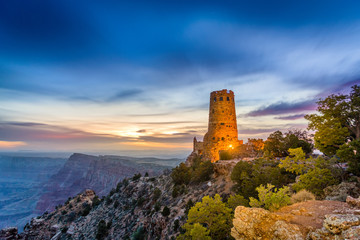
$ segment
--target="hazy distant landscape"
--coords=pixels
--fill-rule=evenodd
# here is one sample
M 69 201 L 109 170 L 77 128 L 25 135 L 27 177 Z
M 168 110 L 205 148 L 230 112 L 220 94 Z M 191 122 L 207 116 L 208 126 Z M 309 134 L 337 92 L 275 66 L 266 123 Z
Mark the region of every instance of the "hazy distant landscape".
M 16 225 L 21 229 L 31 217 L 37 216 L 33 211 L 35 208 L 43 186 L 51 176 L 57 172 L 66 162 L 66 158 L 27 157 L 15 156 L 0 156 L 0 228 Z
M 87 188 L 94 189 L 98 195 L 106 195 L 116 184 L 119 181 L 125 177 L 129 177 L 138 172 L 143 173 L 147 172 L 151 175 L 156 175 L 166 169 L 176 165 L 182 160 L 180 159 L 137 158 L 122 156 L 102 156 L 98 157 L 94 156 L 79 154 L 72 155 L 69 160 L 64 157 L 35 157 L 33 153 L 31 157 L 25 156 L 16 156 L 6 155 L 0 156 L 0 229 L 9 226 L 18 226 L 20 232 L 23 227 L 31 218 L 43 213 L 46 209 L 50 211 L 54 209 L 55 205 L 64 203 L 69 196 L 73 196 Z M 38 154 L 43 156 L 46 154 Z M 58 156 L 62 154 L 54 154 Z

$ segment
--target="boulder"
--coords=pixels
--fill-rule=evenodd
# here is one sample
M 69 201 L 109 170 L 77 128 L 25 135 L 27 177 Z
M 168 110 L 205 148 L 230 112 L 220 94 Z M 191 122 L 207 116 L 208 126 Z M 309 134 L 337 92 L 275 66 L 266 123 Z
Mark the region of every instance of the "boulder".
M 347 196 L 346 200 L 346 204 L 347 202 L 350 206 L 355 207 L 360 207 L 360 198 L 354 198 L 350 196 Z
M 360 189 L 357 184 L 358 183 L 352 182 L 343 182 L 338 185 L 330 186 L 324 189 L 324 192 L 326 196 L 325 198 L 326 200 L 339 201 L 345 201 L 348 195 L 349 196 L 356 197 L 356 198 L 360 196 Z
M 272 213 L 264 209 L 258 208 L 247 208 L 242 206 L 238 206 L 235 211 L 235 216 L 233 222 L 234 226 L 231 231 L 231 235 L 237 240 L 256 239 L 271 240 L 269 239 L 288 240 L 300 240 L 305 239 L 297 225 L 291 224 L 285 219 L 290 217 L 288 216 L 281 216 L 275 213 Z
M 329 231 L 334 234 L 339 234 L 351 227 L 356 226 L 360 224 L 360 217 L 352 214 L 345 215 L 341 214 L 328 214 L 330 215 L 325 215 L 325 219 L 323 223 L 323 226 Z

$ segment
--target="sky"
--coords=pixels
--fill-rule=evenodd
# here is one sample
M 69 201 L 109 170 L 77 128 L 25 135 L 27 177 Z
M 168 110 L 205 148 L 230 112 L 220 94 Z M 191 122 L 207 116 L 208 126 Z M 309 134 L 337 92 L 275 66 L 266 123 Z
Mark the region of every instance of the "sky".
M 185 156 L 191 153 L 193 136 L 201 140 L 207 129 L 209 97 L 211 91 L 229 89 L 234 90 L 238 120 L 239 139 L 256 138 L 266 139 L 269 134 L 277 130 L 304 129 L 308 126 L 303 115 L 315 112 L 317 100 L 333 93 L 348 93 L 351 86 L 360 82 L 360 18 L 358 1 L 210 1 L 135 1 L 84 1 L 13 0 L 0 2 L 0 151 L 35 151 L 80 152 L 104 154 L 125 154 L 135 156 Z

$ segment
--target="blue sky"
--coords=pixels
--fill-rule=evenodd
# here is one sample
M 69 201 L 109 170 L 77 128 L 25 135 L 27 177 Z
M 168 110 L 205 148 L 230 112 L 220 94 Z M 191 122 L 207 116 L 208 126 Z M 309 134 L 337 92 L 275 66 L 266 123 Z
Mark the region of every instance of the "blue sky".
M 208 101 L 210 91 L 232 88 L 236 97 L 240 140 L 255 137 L 266 138 L 272 131 L 293 128 L 306 128 L 307 123 L 302 116 L 314 110 L 316 100 L 330 94 L 348 91 L 351 85 L 360 83 L 360 15 L 358 11 L 360 4 L 356 1 L 138 1 L 12 1 L 0 2 L 0 150 L 73 151 L 141 155 L 185 155 L 191 151 L 192 136 L 196 136 L 201 139 L 207 129 Z

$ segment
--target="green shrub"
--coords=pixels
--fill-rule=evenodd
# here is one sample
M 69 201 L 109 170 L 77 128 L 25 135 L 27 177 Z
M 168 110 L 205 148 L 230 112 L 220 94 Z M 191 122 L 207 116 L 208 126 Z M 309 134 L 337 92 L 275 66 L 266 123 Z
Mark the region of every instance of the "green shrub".
M 175 232 L 179 229 L 180 224 L 179 223 L 179 219 L 176 219 L 174 222 L 173 229 Z
M 99 240 L 105 239 L 108 234 L 108 230 L 106 222 L 104 220 L 100 220 L 100 222 L 98 224 L 96 236 L 96 239 Z
M 210 162 L 212 161 L 204 161 L 206 162 L 201 162 L 192 173 L 191 178 L 191 182 L 194 183 L 198 183 L 210 180 L 211 176 L 213 173 L 213 163 Z
M 93 198 L 92 202 L 92 206 L 93 208 L 97 206 L 101 203 L 101 201 L 98 197 L 97 195 Z
M 81 213 L 82 216 L 86 216 L 90 213 L 91 209 L 91 207 L 88 203 L 85 203 L 81 206 L 83 206 L 83 209 Z
M 320 198 L 324 196 L 324 194 L 323 189 L 329 186 L 339 183 L 338 179 L 334 177 L 330 169 L 327 169 L 316 168 L 309 170 L 306 174 L 300 175 L 299 180 L 297 183 L 295 183 L 292 187 L 295 191 L 299 191 L 303 189 L 305 189 L 311 192 Z
M 227 205 L 234 210 L 238 206 L 247 206 L 245 207 L 249 206 L 249 201 L 242 196 L 238 194 L 234 195 L 233 195 L 229 197 L 227 201 Z
M 139 227 L 138 227 L 136 231 L 132 234 L 131 239 L 132 240 L 144 240 L 145 238 L 145 231 L 143 227 L 141 226 Z
M 175 185 L 179 185 L 184 184 L 186 185 L 190 183 L 191 177 L 191 172 L 192 172 L 191 168 L 186 166 L 184 163 L 180 163 L 179 166 L 175 167 L 172 171 L 171 173 L 171 177 Z
M 206 224 L 209 232 L 208 235 L 213 239 L 231 239 L 231 235 L 232 219 L 232 209 L 227 207 L 221 200 L 221 198 L 217 193 L 214 198 L 207 196 L 204 197 L 201 202 L 196 203 L 195 206 L 190 209 L 188 216 L 187 222 L 183 227 L 186 231 L 185 233 L 180 235 L 177 239 L 195 239 L 192 236 L 192 230 L 199 227 L 194 226 L 197 223 L 201 225 Z M 198 229 L 199 231 L 194 232 L 202 232 L 204 233 L 203 229 Z
M 141 197 L 139 198 L 138 199 L 136 205 L 139 206 L 143 205 L 144 201 L 145 203 L 145 198 Z
M 193 199 L 189 199 L 185 206 L 185 214 L 188 214 L 189 210 L 194 206 L 194 204 L 192 200 Z
M 133 181 L 139 180 L 141 177 L 141 173 L 137 173 L 139 174 L 134 174 L 134 176 L 132 178 Z
M 66 227 L 65 225 L 61 230 L 62 233 L 66 233 L 68 229 L 67 225 Z
M 315 200 L 315 196 L 310 192 L 304 189 L 301 190 L 295 194 L 294 193 L 291 197 L 291 202 L 294 203 L 303 202 L 311 200 Z
M 154 206 L 154 209 L 157 213 L 159 211 L 161 207 L 161 203 L 160 202 L 156 202 Z
M 190 231 L 191 240 L 192 239 L 207 240 L 211 240 L 211 237 L 209 235 L 210 231 L 208 230 L 200 224 L 199 223 L 195 223 Z
M 250 201 L 249 205 L 252 207 L 262 207 L 268 210 L 273 211 L 274 211 L 282 207 L 290 204 L 291 203 L 291 199 L 289 195 L 289 187 L 285 186 L 284 188 L 277 189 L 274 185 L 268 184 L 267 185 L 267 186 L 260 185 L 256 190 L 258 191 L 258 196 L 259 200 L 258 200 L 254 198 L 250 197 Z
M 293 182 L 296 176 L 294 174 L 287 172 L 283 168 L 279 168 L 277 162 L 267 160 L 263 159 L 257 159 L 250 163 L 245 161 L 241 161 L 236 164 L 231 174 L 231 180 L 236 183 L 233 188 L 234 191 L 242 196 L 247 199 L 250 197 L 257 197 L 257 193 L 256 188 L 262 184 L 265 185 L 269 183 L 279 188 L 292 182 Z
M 170 215 L 170 209 L 166 206 L 163 208 L 162 215 L 166 217 Z
M 106 205 L 110 205 L 112 202 L 112 198 L 109 196 L 107 196 L 105 202 Z
M 159 188 L 155 188 L 153 192 L 153 199 L 156 200 L 160 198 L 162 192 L 161 191 Z
M 183 184 L 181 185 L 174 185 L 172 193 L 172 197 L 175 198 L 180 195 L 185 194 L 183 193 L 187 192 L 186 186 Z

